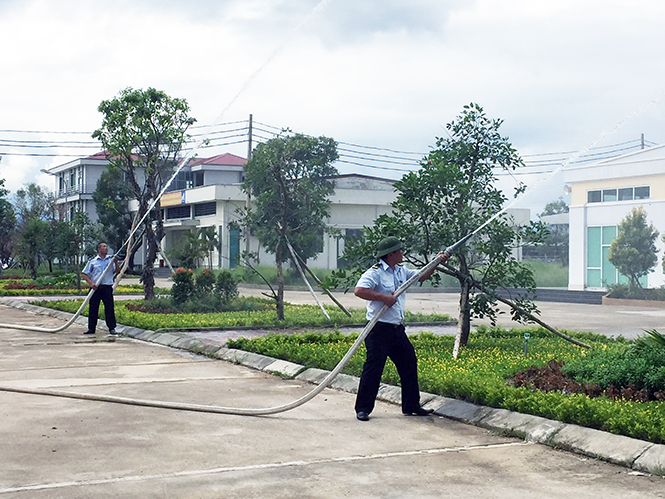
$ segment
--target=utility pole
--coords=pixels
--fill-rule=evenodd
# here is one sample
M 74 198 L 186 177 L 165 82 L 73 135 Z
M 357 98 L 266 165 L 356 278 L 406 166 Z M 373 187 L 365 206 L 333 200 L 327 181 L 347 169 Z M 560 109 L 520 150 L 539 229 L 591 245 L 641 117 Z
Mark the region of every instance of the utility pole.
M 641 137 L 641 149 L 643 150 L 645 146 L 644 138 L 644 134 L 642 132 Z
M 249 116 L 248 139 L 248 144 L 247 161 L 251 160 L 252 152 L 252 146 L 253 120 L 253 116 L 251 113 Z M 250 231 L 248 227 L 245 227 L 244 233 L 245 245 L 245 251 L 248 255 L 250 251 Z M 247 192 L 246 205 L 246 209 L 249 210 L 251 199 L 250 191 L 248 188 Z

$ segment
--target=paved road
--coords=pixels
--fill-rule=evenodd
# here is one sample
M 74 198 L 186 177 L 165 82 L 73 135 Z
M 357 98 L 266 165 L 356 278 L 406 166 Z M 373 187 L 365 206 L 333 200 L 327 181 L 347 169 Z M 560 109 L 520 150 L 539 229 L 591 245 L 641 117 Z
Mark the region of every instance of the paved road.
M 634 338 L 644 333 L 645 329 L 659 329 L 665 333 L 665 308 L 594 305 L 550 302 L 537 302 L 540 312 L 540 319 L 559 330 L 590 331 L 610 336 L 623 336 L 627 338 Z M 407 292 L 406 308 L 412 312 L 441 313 L 457 318 L 459 314 L 459 295 L 452 293 L 426 292 L 417 290 Z M 290 290 L 285 292 L 285 299 L 292 304 L 316 303 L 308 291 L 294 291 Z M 350 293 L 336 293 L 336 298 L 346 307 L 364 307 L 364 302 Z M 501 314 L 497 323 L 507 328 L 520 326 L 511 319 L 509 307 L 500 303 Z M 241 293 L 247 295 L 260 295 L 262 290 L 253 288 L 242 288 Z M 330 299 L 324 296 L 319 296 L 320 302 L 334 305 Z M 480 320 L 474 319 L 473 325 L 489 324 L 488 320 Z
M 579 497 L 638 498 L 665 497 L 664 478 L 643 475 L 620 467 L 518 440 L 439 417 L 409 418 L 402 416 L 397 405 L 379 403 L 371 421 L 365 424 L 354 419 L 352 394 L 328 389 L 306 405 L 276 416 L 250 417 L 186 412 L 0 391 L 0 497 L 17 498 L 162 497 L 185 498 L 266 498 L 417 497 L 560 498 Z M 94 339 L 81 335 L 86 326 L 76 324 L 60 334 L 47 334 L 0 328 L 0 386 L 45 388 L 146 399 L 241 407 L 270 407 L 293 400 L 312 389 L 306 382 L 283 379 L 236 365 L 126 338 L 110 342 L 100 334 Z M 63 322 L 53 317 L 36 315 L 0 304 L 1 323 L 55 327 Z

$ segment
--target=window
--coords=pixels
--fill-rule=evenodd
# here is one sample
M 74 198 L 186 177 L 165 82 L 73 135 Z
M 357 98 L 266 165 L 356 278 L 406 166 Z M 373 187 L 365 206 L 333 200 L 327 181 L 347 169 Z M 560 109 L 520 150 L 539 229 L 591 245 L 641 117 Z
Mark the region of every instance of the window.
M 209 202 L 207 203 L 203 203 L 194 205 L 194 216 L 196 217 L 203 216 L 216 215 L 216 202 Z
M 586 270 L 587 274 L 586 287 L 591 288 L 600 288 L 619 283 L 628 283 L 628 278 L 619 273 L 615 266 L 609 262 L 608 255 L 610 246 L 617 234 L 617 226 L 597 226 L 595 227 L 587 227 L 587 255 Z M 646 287 L 646 275 L 643 283 Z
M 632 187 L 630 188 L 622 188 L 618 190 L 618 200 L 621 201 L 632 200 L 633 198 L 633 189 Z
M 640 187 L 636 187 L 634 190 L 634 199 L 649 199 L 650 197 L 650 187 L 648 186 L 644 186 Z
M 168 192 L 180 190 L 189 189 L 193 187 L 192 175 L 192 171 L 180 171 L 176 176 L 171 185 L 168 189 Z
M 628 201 L 646 199 L 650 198 L 650 186 L 641 186 L 639 187 L 631 187 L 615 189 L 608 189 L 588 191 L 587 203 L 611 202 L 620 201 Z
M 180 206 L 172 207 L 167 208 L 166 217 L 167 220 L 182 219 L 187 219 L 191 217 L 191 208 L 188 204 L 184 206 Z
M 205 185 L 204 182 L 204 171 L 194 172 L 194 187 L 202 186 Z
M 603 193 L 603 202 L 612 202 L 617 200 L 617 189 L 604 189 L 602 195 Z
M 229 228 L 229 268 L 236 268 L 239 262 L 240 250 L 240 233 L 238 228 Z

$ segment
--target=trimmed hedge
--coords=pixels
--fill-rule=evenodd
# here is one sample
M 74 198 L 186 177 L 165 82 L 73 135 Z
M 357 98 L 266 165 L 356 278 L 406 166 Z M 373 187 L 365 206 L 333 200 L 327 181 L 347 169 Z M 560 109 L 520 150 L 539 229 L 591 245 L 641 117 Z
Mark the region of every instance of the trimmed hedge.
M 242 298 L 250 305 L 255 304 L 264 310 L 258 310 L 253 305 L 251 310 L 210 313 L 191 313 L 157 314 L 127 309 L 127 304 L 136 306 L 146 303 L 142 300 L 130 300 L 116 301 L 115 312 L 118 323 L 150 330 L 164 329 L 211 328 L 263 327 L 279 327 L 330 326 L 349 324 L 365 324 L 365 309 L 351 309 L 351 319 L 334 305 L 325 307 L 331 319 L 327 319 L 316 305 L 297 305 L 285 304 L 285 321 L 278 321 L 273 299 Z M 412 314 L 407 312 L 404 319 L 408 322 L 420 322 L 453 324 L 454 320 L 444 314 Z M 40 306 L 75 313 L 81 305 L 82 300 L 63 300 L 34 302 Z M 82 313 L 88 315 L 88 307 Z
M 611 400 L 603 397 L 593 399 L 581 394 L 567 394 L 559 392 L 543 392 L 524 387 L 517 388 L 510 385 L 509 380 L 515 374 L 532 366 L 541 367 L 553 359 L 566 362 L 582 362 L 590 352 L 568 343 L 540 328 L 517 329 L 481 328 L 471 336 L 468 346 L 462 349 L 457 360 L 452 358 L 454 338 L 450 336 L 436 336 L 430 333 L 422 333 L 411 337 L 419 360 L 420 385 L 422 390 L 475 403 L 539 416 L 659 443 L 665 442 L 665 401 L 643 403 Z M 229 342 L 229 346 L 299 363 L 309 367 L 332 370 L 356 338 L 334 333 L 329 335 L 303 335 L 283 336 L 275 334 L 250 340 L 243 338 Z M 595 351 L 618 351 L 625 348 L 624 341 L 593 334 L 568 332 L 572 336 L 592 345 Z M 364 362 L 364 348 L 361 348 L 343 371 L 348 374 L 359 376 Z M 382 382 L 399 385 L 399 377 L 393 364 L 388 361 Z M 524 332 L 530 333 L 528 356 L 524 355 Z

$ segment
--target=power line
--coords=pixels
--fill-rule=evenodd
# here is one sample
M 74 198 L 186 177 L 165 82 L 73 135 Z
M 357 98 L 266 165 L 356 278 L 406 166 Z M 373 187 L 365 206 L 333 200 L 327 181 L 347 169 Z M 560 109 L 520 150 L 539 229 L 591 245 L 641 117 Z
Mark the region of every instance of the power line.
M 404 151 L 388 148 L 362 145 L 339 140 L 338 144 L 346 147 L 338 147 L 339 155 L 338 163 L 379 170 L 405 172 L 413 171 L 419 167 L 421 159 L 427 157 L 427 153 Z M 25 140 L 9 138 L 0 140 L 0 146 L 7 152 L 0 152 L 0 156 L 57 157 L 81 157 L 81 154 L 69 154 L 61 151 L 67 149 L 75 149 L 79 150 L 97 148 L 101 153 L 101 145 L 98 141 L 56 140 Z M 239 120 L 213 125 L 194 125 L 189 129 L 202 130 L 208 129 L 208 132 L 194 133 L 190 137 L 205 137 L 209 139 L 202 148 L 207 149 L 231 146 L 248 142 L 249 120 Z M 524 167 L 532 171 L 516 171 L 515 175 L 544 174 L 566 162 L 574 151 L 552 152 L 523 155 Z M 628 141 L 594 148 L 571 163 L 580 165 L 614 157 L 631 150 L 640 150 L 642 142 L 640 138 Z M 254 121 L 252 138 L 258 143 L 267 142 L 289 129 Z M 83 134 L 91 136 L 90 132 L 39 131 L 5 129 L 1 133 L 79 135 Z M 645 140 L 644 144 L 650 146 L 659 145 L 652 141 Z M 52 153 L 43 152 L 42 149 L 55 149 Z M 185 146 L 182 151 L 189 151 L 193 148 Z M 17 151 L 12 149 L 28 149 L 32 151 Z M 408 168 L 391 167 L 387 165 L 404 166 Z M 532 170 L 545 169 L 541 171 Z

